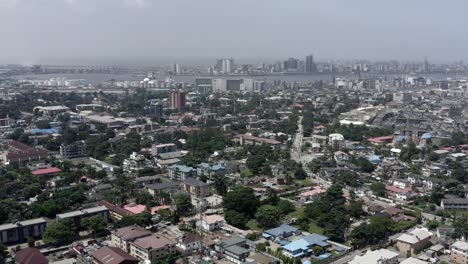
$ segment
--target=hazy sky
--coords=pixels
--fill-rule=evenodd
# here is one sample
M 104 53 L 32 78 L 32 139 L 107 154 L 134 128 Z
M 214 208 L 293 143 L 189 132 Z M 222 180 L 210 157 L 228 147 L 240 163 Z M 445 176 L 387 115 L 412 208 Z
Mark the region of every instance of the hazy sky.
M 0 0 L 0 63 L 105 62 L 140 61 L 151 61 L 156 58 L 163 57 L 183 62 L 205 57 L 226 57 L 264 59 L 269 60 L 286 58 L 292 56 L 301 58 L 312 52 L 318 60 L 337 59 L 380 59 L 423 60 L 425 55 L 432 61 L 446 61 L 468 58 L 468 0 L 462 0 L 234 0 Z

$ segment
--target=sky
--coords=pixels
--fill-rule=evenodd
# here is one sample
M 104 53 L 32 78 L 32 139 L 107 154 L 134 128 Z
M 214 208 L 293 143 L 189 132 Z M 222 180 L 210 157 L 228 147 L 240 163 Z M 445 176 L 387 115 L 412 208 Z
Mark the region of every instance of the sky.
M 303 58 L 312 53 L 319 62 L 334 59 L 352 59 L 422 61 L 426 55 L 431 62 L 441 62 L 467 59 L 468 35 L 465 31 L 468 27 L 468 0 L 393 0 L 389 1 L 377 0 L 0 0 L 0 63 L 21 63 L 25 64 L 44 63 L 96 64 L 131 63 L 155 63 L 166 60 L 184 62 L 223 57 L 233 57 L 237 59 L 273 61 L 290 57 Z

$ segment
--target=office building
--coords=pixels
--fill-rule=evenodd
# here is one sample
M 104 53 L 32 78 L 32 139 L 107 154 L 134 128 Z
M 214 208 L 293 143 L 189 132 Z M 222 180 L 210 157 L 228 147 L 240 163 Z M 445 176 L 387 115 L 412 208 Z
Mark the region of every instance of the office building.
M 314 60 L 313 55 L 309 55 L 307 56 L 306 57 L 305 68 L 305 72 L 308 73 L 312 73 L 317 71 L 317 68 L 314 62 Z

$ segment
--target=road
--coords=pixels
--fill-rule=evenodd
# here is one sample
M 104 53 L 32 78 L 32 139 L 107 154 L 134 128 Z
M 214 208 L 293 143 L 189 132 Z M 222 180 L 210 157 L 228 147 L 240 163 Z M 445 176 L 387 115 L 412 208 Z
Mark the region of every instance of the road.
M 306 165 L 315 158 L 313 154 L 306 154 L 302 153 L 303 137 L 304 137 L 303 133 L 303 129 L 302 122 L 303 116 L 300 116 L 298 120 L 298 129 L 294 137 L 293 142 L 291 149 L 290 155 L 291 159 L 297 162 L 302 164 L 304 169 L 310 178 L 317 183 L 323 186 L 328 187 L 332 184 L 320 177 L 320 175 L 312 173 Z

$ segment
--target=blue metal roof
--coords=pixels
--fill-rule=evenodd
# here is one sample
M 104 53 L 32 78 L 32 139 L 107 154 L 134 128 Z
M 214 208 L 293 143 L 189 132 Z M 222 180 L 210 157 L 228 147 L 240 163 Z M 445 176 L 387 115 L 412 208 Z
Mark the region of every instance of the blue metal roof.
M 421 137 L 421 139 L 431 139 L 432 138 L 432 134 L 430 133 L 424 133 Z
M 297 232 L 298 229 L 294 227 L 284 224 L 272 229 L 266 230 L 263 232 L 265 233 L 275 237 L 283 235 L 287 233 L 290 233 Z

